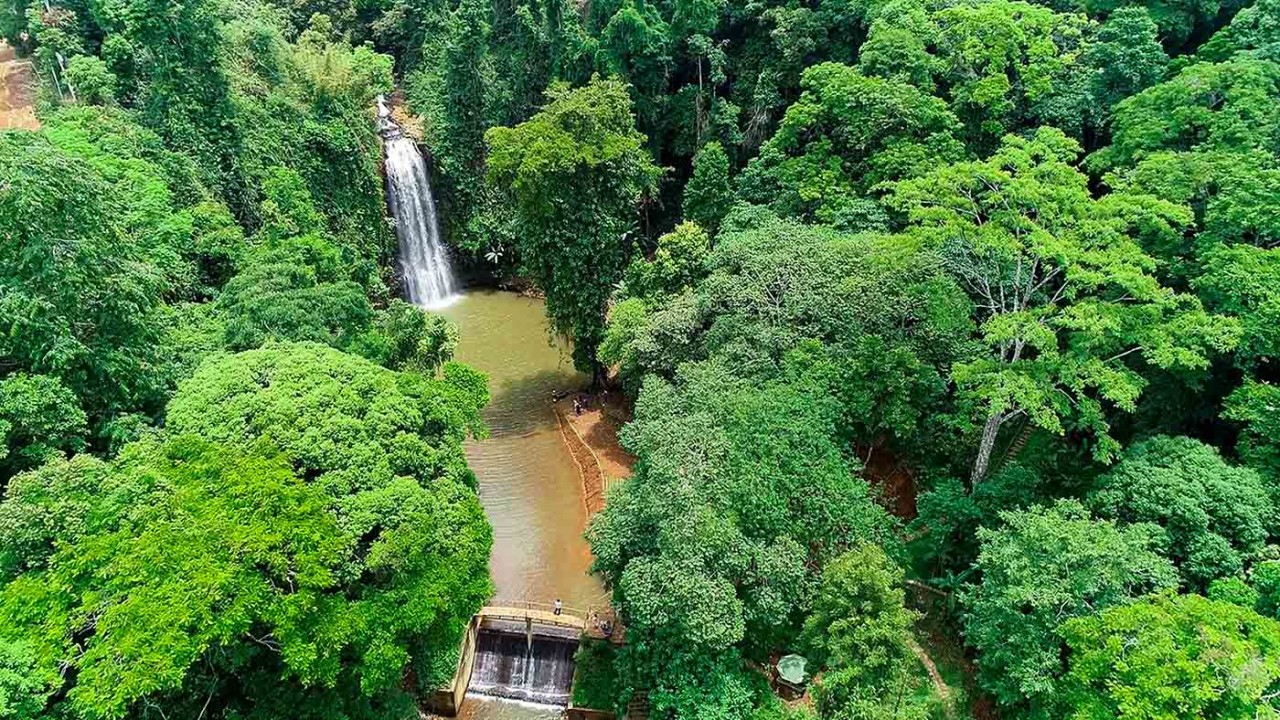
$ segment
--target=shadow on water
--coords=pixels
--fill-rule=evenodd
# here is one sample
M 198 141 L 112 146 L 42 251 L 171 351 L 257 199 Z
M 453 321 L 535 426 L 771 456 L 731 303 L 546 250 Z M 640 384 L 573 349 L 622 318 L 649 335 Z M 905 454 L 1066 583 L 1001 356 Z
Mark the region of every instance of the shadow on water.
M 491 401 L 484 414 L 490 430 L 491 437 L 500 438 L 524 436 L 534 432 L 557 428 L 557 423 L 552 405 L 552 392 L 566 390 L 573 386 L 572 375 L 558 369 L 547 369 L 525 376 L 500 380 L 490 377 Z

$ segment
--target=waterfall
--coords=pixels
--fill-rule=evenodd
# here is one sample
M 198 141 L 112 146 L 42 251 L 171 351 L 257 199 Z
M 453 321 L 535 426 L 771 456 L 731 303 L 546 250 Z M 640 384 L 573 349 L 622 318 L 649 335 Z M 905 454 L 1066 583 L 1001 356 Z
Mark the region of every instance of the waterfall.
M 429 308 L 438 308 L 449 304 L 458 297 L 457 282 L 453 275 L 447 251 L 441 239 L 436 208 L 425 162 L 414 140 L 404 134 L 401 128 L 391 119 L 389 110 L 383 98 L 378 98 L 379 127 L 384 141 L 385 164 L 388 189 L 388 201 L 395 223 L 400 256 L 400 264 L 409 300 L 417 305 Z
M 565 706 L 569 701 L 575 667 L 573 657 L 578 644 L 576 640 L 538 635 L 534 635 L 531 641 L 523 634 L 482 630 L 479 634 L 474 665 L 469 690 L 475 693 L 548 705 Z

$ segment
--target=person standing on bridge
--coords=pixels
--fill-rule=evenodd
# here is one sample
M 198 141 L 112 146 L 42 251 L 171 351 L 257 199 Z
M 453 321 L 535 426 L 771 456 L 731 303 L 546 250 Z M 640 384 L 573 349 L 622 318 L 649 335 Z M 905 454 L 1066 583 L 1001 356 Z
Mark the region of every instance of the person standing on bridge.
M 563 607 L 561 599 L 556 598 L 554 602 L 554 615 L 558 616 L 561 615 Z

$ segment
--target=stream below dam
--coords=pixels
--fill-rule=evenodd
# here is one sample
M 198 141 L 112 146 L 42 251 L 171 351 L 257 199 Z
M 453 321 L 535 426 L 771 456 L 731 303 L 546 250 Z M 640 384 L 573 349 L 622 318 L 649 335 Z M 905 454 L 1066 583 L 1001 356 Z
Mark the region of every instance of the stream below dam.
M 497 600 L 551 604 L 558 597 L 567 607 L 585 608 L 607 602 L 607 592 L 588 571 L 592 558 L 583 534 L 587 518 L 578 468 L 561 435 L 552 403 L 554 392 L 578 389 L 587 379 L 574 371 L 567 349 L 550 341 L 542 301 L 507 292 L 471 290 L 447 307 L 435 311 L 456 323 L 461 335 L 455 358 L 489 375 L 491 400 L 483 414 L 491 436 L 467 444 L 467 459 L 478 479 L 481 500 L 493 528 L 494 542 L 490 564 Z M 471 720 L 524 720 L 559 717 L 559 709 L 469 695 L 459 716 Z

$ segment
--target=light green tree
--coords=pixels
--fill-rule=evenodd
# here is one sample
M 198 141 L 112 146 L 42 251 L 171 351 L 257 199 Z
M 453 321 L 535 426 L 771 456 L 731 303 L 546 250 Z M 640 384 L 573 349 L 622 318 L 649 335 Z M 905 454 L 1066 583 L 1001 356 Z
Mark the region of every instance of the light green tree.
M 76 451 L 84 448 L 87 431 L 87 419 L 77 397 L 56 377 L 17 372 L 0 379 L 0 441 L 0 488 L 14 473 L 34 467 L 60 451 Z
M 1076 720 L 1221 720 L 1277 717 L 1280 707 L 1280 622 L 1262 617 L 1251 610 L 1193 595 L 1165 593 L 1128 605 L 1104 609 L 1097 615 L 1071 619 L 1061 629 L 1069 649 L 1069 672 L 1062 685 L 1067 717 Z
M 1204 368 L 1214 353 L 1232 349 L 1240 332 L 1234 321 L 1206 314 L 1197 298 L 1164 288 L 1154 276 L 1155 264 L 1135 239 L 1137 217 L 1147 226 L 1182 228 L 1189 219 L 1185 209 L 1168 203 L 1116 195 L 1094 200 L 1084 175 L 1071 165 L 1080 147 L 1058 130 L 1042 127 L 1031 140 L 1011 136 L 989 160 L 954 164 L 895 185 L 887 202 L 909 219 L 907 234 L 944 255 L 948 268 L 973 298 L 981 336 L 990 351 L 988 357 L 955 365 L 953 375 L 962 392 L 975 400 L 984 418 L 970 480 L 975 485 L 985 477 L 998 433 L 1007 421 L 1024 416 L 1045 430 L 1061 434 L 1069 424 L 1092 434 L 1095 458 L 1107 462 L 1120 447 L 1109 435 L 1108 410 L 1133 411 L 1144 384 L 1143 376 L 1124 361 L 1138 354 L 1148 364 L 1163 368 Z
M 919 713 L 914 700 L 900 701 L 903 695 L 913 695 L 918 682 L 920 666 L 911 648 L 913 625 L 918 615 L 904 607 L 903 570 L 877 546 L 863 543 L 840 555 L 823 569 L 822 580 L 813 600 L 812 611 L 805 621 L 801 639 L 809 649 L 806 658 L 825 669 L 815 689 L 817 706 L 822 717 L 875 717 L 872 707 L 887 713 L 895 707 L 905 718 Z

